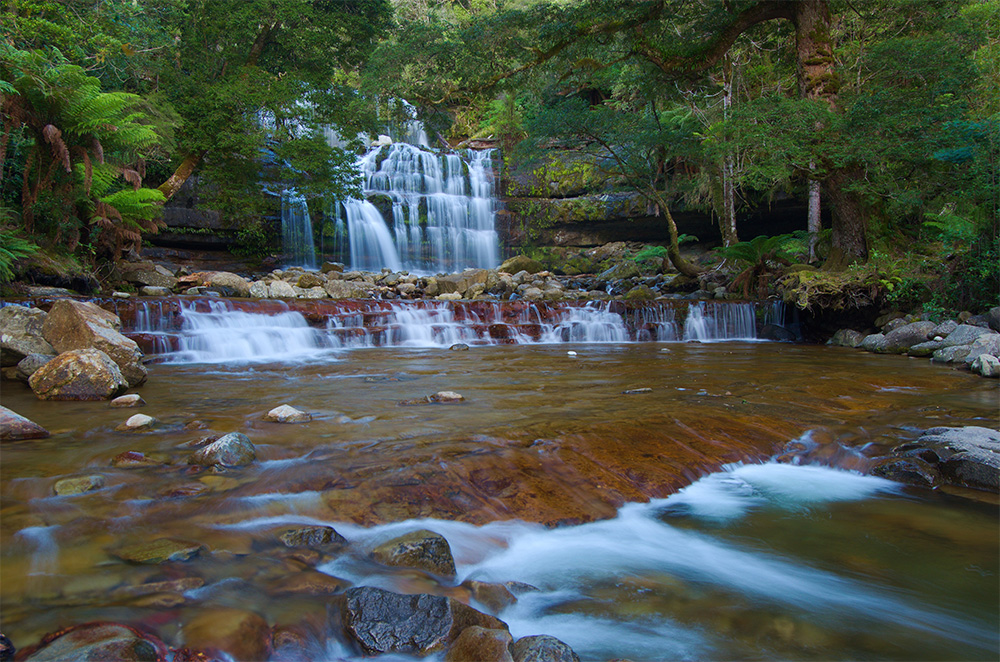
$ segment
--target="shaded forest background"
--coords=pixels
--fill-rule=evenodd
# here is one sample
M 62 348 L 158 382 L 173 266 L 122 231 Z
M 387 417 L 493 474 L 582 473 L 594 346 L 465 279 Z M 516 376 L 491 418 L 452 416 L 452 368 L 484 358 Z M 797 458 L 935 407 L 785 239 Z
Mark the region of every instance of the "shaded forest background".
M 270 203 L 263 191 L 294 187 L 311 198 L 339 199 L 359 192 L 352 164 L 366 141 L 416 108 L 437 148 L 451 148 L 485 140 L 502 148 L 504 179 L 579 162 L 571 174 L 602 190 L 638 193 L 667 228 L 670 241 L 646 251 L 667 257 L 678 271 L 692 277 L 720 267 L 733 279 L 791 274 L 805 298 L 834 288 L 875 287 L 889 303 L 941 314 L 996 305 L 1000 288 L 1000 3 L 995 0 L 562 0 L 7 0 L 0 16 L 0 91 L 3 113 L 0 231 L 0 278 L 9 281 L 37 262 L 99 271 L 161 228 L 161 207 L 196 173 L 209 206 L 220 211 L 248 254 L 272 251 L 262 219 Z M 797 235 L 738 237 L 735 218 L 778 197 L 796 197 L 810 209 Z M 722 242 L 715 265 L 693 264 L 683 253 L 672 213 L 679 209 L 705 211 L 717 221 Z M 331 129 L 348 140 L 332 148 L 325 137 Z M 797 264 L 823 265 L 824 270 L 791 270 Z

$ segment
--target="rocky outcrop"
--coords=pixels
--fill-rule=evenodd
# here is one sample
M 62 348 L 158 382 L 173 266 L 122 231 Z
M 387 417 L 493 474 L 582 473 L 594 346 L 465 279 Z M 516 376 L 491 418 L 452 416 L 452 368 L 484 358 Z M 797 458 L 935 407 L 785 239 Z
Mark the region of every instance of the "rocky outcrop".
M 429 530 L 418 530 L 393 539 L 382 544 L 373 549 L 371 555 L 374 560 L 385 565 L 420 569 L 445 577 L 454 577 L 456 570 L 455 565 L 449 544 L 443 536 Z
M 16 365 L 30 354 L 56 355 L 57 351 L 43 336 L 43 326 L 48 314 L 41 310 L 18 305 L 0 306 L 0 366 L 5 367 Z
M 887 478 L 920 485 L 952 484 L 995 492 L 1000 491 L 1000 432 L 992 429 L 974 426 L 957 428 L 936 428 L 928 429 L 914 441 L 902 444 L 892 449 L 891 455 L 872 472 Z
M 105 353 L 97 349 L 78 349 L 62 353 L 37 370 L 29 379 L 29 385 L 39 398 L 45 400 L 92 400 L 109 399 L 119 395 L 129 388 L 129 384 L 122 374 L 117 364 Z
M 50 436 L 49 432 L 40 426 L 28 419 L 5 407 L 0 406 L 0 441 L 7 441 L 37 439 L 46 438 Z
M 89 348 L 99 349 L 116 362 L 130 387 L 138 386 L 146 380 L 147 372 L 142 362 L 143 354 L 135 342 L 119 333 L 121 322 L 117 316 L 92 303 L 70 300 L 61 300 L 54 303 L 43 325 L 43 335 L 57 352 Z

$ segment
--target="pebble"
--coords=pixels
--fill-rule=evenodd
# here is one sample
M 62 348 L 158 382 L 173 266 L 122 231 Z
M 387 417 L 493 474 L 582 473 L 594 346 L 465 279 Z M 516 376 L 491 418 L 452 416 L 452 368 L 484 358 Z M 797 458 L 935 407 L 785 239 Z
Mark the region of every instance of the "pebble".
M 647 387 L 641 388 L 631 389 L 623 391 L 623 394 L 627 394 L 629 395 L 651 393 L 652 389 Z

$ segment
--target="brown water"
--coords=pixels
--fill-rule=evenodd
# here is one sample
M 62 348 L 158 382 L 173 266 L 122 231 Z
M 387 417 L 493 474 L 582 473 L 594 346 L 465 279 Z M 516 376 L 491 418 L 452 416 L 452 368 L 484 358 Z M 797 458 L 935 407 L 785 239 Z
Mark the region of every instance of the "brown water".
M 822 496 L 825 477 L 853 475 L 823 469 L 814 504 L 806 495 L 813 475 L 786 465 L 794 474 L 738 479 L 769 496 L 762 484 L 805 484 L 792 499 L 768 497 L 732 518 L 702 517 L 674 493 L 688 485 L 740 474 L 714 472 L 727 463 L 763 461 L 798 439 L 799 461 L 865 471 L 871 458 L 928 426 L 997 424 L 998 384 L 921 360 L 861 354 L 852 350 L 767 343 L 478 346 L 470 351 L 359 349 L 292 364 L 152 365 L 149 382 L 138 391 L 149 405 L 140 410 L 110 409 L 106 403 L 41 403 L 22 385 L 3 382 L 2 403 L 54 432 L 47 440 L 3 444 L 2 453 L 2 629 L 21 647 L 62 625 L 100 618 L 145 623 L 176 645 L 184 618 L 208 603 L 255 608 L 275 624 L 320 619 L 327 598 L 280 595 L 279 587 L 305 568 L 274 541 L 277 533 L 296 523 L 330 523 L 356 544 L 356 552 L 339 559 L 319 559 L 320 569 L 349 581 L 411 591 L 462 592 L 423 578 L 365 564 L 363 550 L 401 528 L 390 523 L 426 518 L 456 548 L 460 578 L 522 579 L 545 590 L 501 617 L 522 633 L 543 625 L 590 658 L 654 659 L 657 640 L 671 658 L 886 658 L 993 659 L 997 656 L 998 536 L 996 504 L 885 485 L 851 498 Z M 259 449 L 255 466 L 218 473 L 195 471 L 185 465 L 188 441 L 233 431 L 244 431 Z M 210 550 L 192 561 L 151 568 L 120 563 L 106 551 L 126 543 L 165 535 L 203 542 Z M 194 576 L 206 587 L 184 593 L 126 596 L 123 586 Z M 51 497 L 56 479 L 97 473 L 106 477 L 106 488 L 76 497 Z M 285 402 L 313 414 L 313 422 L 296 425 L 265 424 L 261 415 Z M 634 545 L 601 554 L 602 570 L 568 569 L 609 539 L 634 537 Z M 161 421 L 158 431 L 140 434 L 116 433 L 113 428 L 138 410 Z M 459 391 L 467 400 L 457 405 L 400 406 L 399 402 L 443 390 Z M 141 451 L 165 466 L 115 470 L 110 459 L 127 450 Z M 788 589 L 747 586 L 739 577 L 772 573 L 789 578 Z M 627 560 L 651 535 L 665 558 Z M 345 650 L 317 634 L 317 656 L 338 660 Z M 704 555 L 674 558 L 679 549 L 712 540 Z M 551 530 L 508 520 L 559 526 Z M 730 564 L 733 576 L 712 574 Z

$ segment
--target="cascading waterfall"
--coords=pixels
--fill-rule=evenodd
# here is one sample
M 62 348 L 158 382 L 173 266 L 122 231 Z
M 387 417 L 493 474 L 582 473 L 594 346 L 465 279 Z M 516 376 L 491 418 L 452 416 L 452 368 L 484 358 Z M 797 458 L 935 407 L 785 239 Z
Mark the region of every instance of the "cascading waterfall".
M 310 325 L 302 313 L 285 307 L 268 314 L 241 310 L 227 301 L 181 301 L 175 316 L 145 309 L 158 302 L 145 302 L 137 309 L 135 335 L 149 352 L 162 354 L 173 362 L 252 361 L 307 358 L 336 350 L 370 347 L 407 347 L 440 348 L 462 343 L 471 345 L 593 343 L 615 344 L 642 341 L 756 341 L 754 303 L 695 302 L 688 306 L 686 319 L 678 321 L 674 306 L 654 305 L 631 308 L 611 302 L 589 302 L 581 305 L 525 303 L 507 306 L 497 302 L 470 302 L 466 305 L 449 302 L 416 301 L 412 302 L 369 301 L 325 304 L 321 314 L 325 323 Z M 311 312 L 315 321 L 318 311 Z
M 301 266 L 307 268 L 316 268 L 316 259 L 312 223 L 305 197 L 292 190 L 282 191 L 281 200 L 282 234 L 284 250 L 290 265 Z

